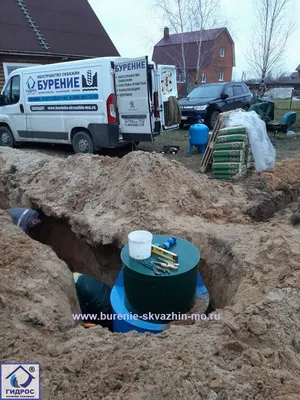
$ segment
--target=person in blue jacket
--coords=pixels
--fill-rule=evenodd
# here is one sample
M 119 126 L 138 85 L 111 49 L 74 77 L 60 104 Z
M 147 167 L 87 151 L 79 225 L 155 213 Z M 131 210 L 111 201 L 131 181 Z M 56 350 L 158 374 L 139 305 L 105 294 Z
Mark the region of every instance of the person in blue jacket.
M 41 226 L 41 222 L 39 213 L 35 210 L 30 208 L 12 208 L 7 210 L 9 215 L 10 215 L 13 220 L 14 223 L 23 230 L 26 234 L 30 234 L 32 231 Z

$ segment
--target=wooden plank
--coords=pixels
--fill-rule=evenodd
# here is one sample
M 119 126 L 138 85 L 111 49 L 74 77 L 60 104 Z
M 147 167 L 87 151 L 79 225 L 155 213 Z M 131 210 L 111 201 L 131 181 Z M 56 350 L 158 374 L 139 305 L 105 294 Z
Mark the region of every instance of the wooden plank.
M 217 136 L 219 130 L 223 128 L 224 126 L 225 121 L 231 112 L 230 110 L 229 112 L 225 112 L 220 114 L 211 135 L 209 135 L 209 138 L 205 153 L 201 161 L 200 167 L 200 171 L 201 173 L 205 173 L 207 168 L 211 161 L 212 161 L 214 148 Z

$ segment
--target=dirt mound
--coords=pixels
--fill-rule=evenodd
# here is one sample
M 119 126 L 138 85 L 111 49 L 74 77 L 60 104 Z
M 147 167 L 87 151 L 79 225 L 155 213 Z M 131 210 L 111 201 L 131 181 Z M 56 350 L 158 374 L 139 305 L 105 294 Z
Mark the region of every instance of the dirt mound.
M 126 334 L 111 333 L 100 327 L 86 330 L 74 323 L 71 314 L 78 309 L 71 272 L 50 248 L 32 240 L 12 224 L 5 212 L 0 212 L 0 345 L 1 361 L 36 361 L 42 364 L 42 399 L 122 400 L 183 399 L 199 400 L 252 399 L 290 400 L 299 398 L 300 350 L 300 321 L 298 317 L 300 297 L 300 263 L 299 228 L 290 225 L 288 215 L 277 215 L 269 222 L 244 224 L 243 209 L 251 203 L 246 185 L 221 183 L 190 172 L 177 163 L 166 161 L 161 155 L 136 152 L 121 159 L 93 156 L 74 156 L 64 159 L 7 149 L 0 149 L 0 201 L 2 206 L 36 205 L 51 217 L 45 235 L 55 236 L 50 243 L 62 258 L 74 255 L 79 264 L 91 264 L 90 271 L 101 269 L 104 259 L 126 241 L 126 234 L 133 228 L 146 228 L 156 233 L 170 232 L 193 242 L 201 250 L 201 274 L 220 315 L 220 320 L 197 320 L 188 325 L 172 324 L 160 335 L 130 333 Z M 263 195 L 262 191 L 253 186 L 251 194 Z M 277 176 L 286 177 L 283 165 Z M 105 244 L 117 241 L 116 246 Z M 71 232 L 70 226 L 80 237 Z
M 37 327 L 47 334 L 68 329 L 74 325 L 71 313 L 79 310 L 78 302 L 74 290 L 74 285 L 72 281 L 72 275 L 67 266 L 55 254 L 50 248 L 32 240 L 18 228 L 12 224 L 10 217 L 4 211 L 0 211 L 0 271 L 1 276 L 0 289 L 2 304 L 1 311 L 6 316 L 2 319 L 2 329 L 4 323 L 8 327 L 21 322 L 20 328 L 25 330 L 27 322 Z
M 299 292 L 299 248 L 294 234 L 287 240 L 275 235 L 276 229 L 272 228 L 263 235 L 254 229 L 242 235 L 231 244 L 233 231 L 224 240 L 223 244 L 232 255 L 241 257 L 238 269 L 244 264 L 244 278 L 239 280 L 231 274 L 236 267 L 223 264 L 227 271 L 220 278 L 220 290 L 226 291 L 225 279 L 228 272 L 232 284 L 236 285 L 237 292 L 231 305 L 217 311 L 220 315 L 220 320 L 195 321 L 192 325 L 172 325 L 160 335 L 130 333 L 126 334 L 112 334 L 101 327 L 85 330 L 71 321 L 71 314 L 77 307 L 72 276 L 65 264 L 58 259 L 52 250 L 32 240 L 14 226 L 2 212 L 0 218 L 1 295 L 0 302 L 0 343 L 1 361 L 25 361 L 40 362 L 42 367 L 42 400 L 62 399 L 69 400 L 73 398 L 95 400 L 169 399 L 180 400 L 185 398 L 194 399 L 296 399 L 299 392 L 300 352 L 299 320 L 296 316 L 300 299 Z M 262 245 L 255 257 L 248 251 L 261 241 Z M 216 248 L 211 258 L 216 262 L 221 251 Z M 206 253 L 214 241 L 209 239 Z M 204 229 L 202 233 L 204 240 L 208 237 Z M 285 252 L 280 251 L 284 244 Z M 290 263 L 291 256 L 294 264 Z
M 289 185 L 292 185 L 300 187 L 300 159 L 285 159 L 287 160 L 277 162 L 273 169 L 261 172 L 255 171 L 251 178 L 247 181 L 258 188 L 267 188 L 271 190 L 280 190 L 285 188 Z
M 246 203 L 242 188 L 231 184 L 210 180 L 204 175 L 194 173 L 175 161 L 169 161 L 159 154 L 152 154 L 139 151 L 130 153 L 121 159 L 86 155 L 71 156 L 65 159 L 57 159 L 41 154 L 36 157 L 31 154 L 9 149 L 1 149 L 1 156 L 6 166 L 2 171 L 2 182 L 10 188 L 10 203 L 34 204 L 43 210 L 45 214 L 68 218 L 75 232 L 85 234 L 90 240 L 108 243 L 124 239 L 128 232 L 120 232 L 120 221 L 126 222 L 132 227 L 146 228 L 150 224 L 153 231 L 157 232 L 173 218 L 184 218 L 188 216 L 198 216 L 220 223 L 224 221 L 239 222 L 247 219 L 242 210 Z M 93 234 L 86 234 L 89 230 Z

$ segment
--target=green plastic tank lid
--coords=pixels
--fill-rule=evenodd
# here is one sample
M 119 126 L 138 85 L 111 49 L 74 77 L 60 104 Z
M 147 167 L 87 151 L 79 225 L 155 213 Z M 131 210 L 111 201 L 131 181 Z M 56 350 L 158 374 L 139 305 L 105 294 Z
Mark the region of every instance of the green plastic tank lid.
M 200 260 L 200 253 L 197 247 L 191 243 L 181 238 L 177 238 L 177 243 L 168 250 L 178 255 L 179 267 L 177 271 L 171 270 L 170 274 L 156 275 L 149 269 L 143 266 L 139 261 L 132 259 L 129 255 L 129 250 L 128 245 L 124 246 L 121 253 L 121 257 L 124 267 L 123 271 L 124 281 L 124 288 L 127 300 L 127 308 L 134 310 L 141 314 L 150 312 L 157 313 L 188 312 L 193 305 L 196 290 L 197 276 L 197 266 Z M 154 235 L 153 242 L 161 244 L 168 240 L 171 235 Z M 152 254 L 147 260 L 149 261 L 158 259 L 156 255 Z
M 177 243 L 168 250 L 168 251 L 178 254 L 178 259 L 179 267 L 177 271 L 171 270 L 170 275 L 155 276 L 157 278 L 163 278 L 174 275 L 179 275 L 184 274 L 192 269 L 199 263 L 200 259 L 200 253 L 197 247 L 190 242 L 184 239 L 177 238 Z M 154 276 L 154 274 L 151 270 L 143 266 L 139 261 L 132 259 L 129 255 L 129 248 L 128 244 L 123 247 L 121 254 L 121 259 L 124 265 L 131 270 L 140 274 L 147 276 Z M 161 244 L 168 240 L 172 235 L 153 235 L 153 244 L 157 243 Z M 159 261 L 157 255 L 153 254 L 145 261 Z

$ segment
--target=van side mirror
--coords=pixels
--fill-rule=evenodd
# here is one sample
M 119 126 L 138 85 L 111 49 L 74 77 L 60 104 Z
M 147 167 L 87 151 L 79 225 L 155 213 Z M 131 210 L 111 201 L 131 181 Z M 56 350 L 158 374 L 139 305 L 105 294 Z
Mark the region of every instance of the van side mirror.
M 228 94 L 222 93 L 221 96 L 221 100 L 225 100 L 229 97 Z
M 0 106 L 4 106 L 5 105 L 4 96 L 2 95 L 0 95 Z

